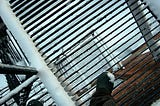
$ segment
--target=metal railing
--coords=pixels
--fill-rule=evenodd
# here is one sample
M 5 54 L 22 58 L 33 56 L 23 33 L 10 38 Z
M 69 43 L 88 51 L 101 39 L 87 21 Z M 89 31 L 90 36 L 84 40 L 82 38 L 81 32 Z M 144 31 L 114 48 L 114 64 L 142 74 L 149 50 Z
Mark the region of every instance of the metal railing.
M 156 93 L 159 93 L 159 73 L 158 75 L 159 67 L 158 68 L 159 60 L 159 40 L 160 26 L 156 18 L 145 4 L 139 0 L 123 0 L 119 1 L 115 0 L 99 0 L 95 1 L 91 0 L 84 1 L 78 0 L 77 1 L 71 0 L 63 1 L 65 0 L 51 1 L 16 1 L 10 0 L 9 2 L 12 10 L 33 42 L 46 63 L 51 69 L 67 92 L 78 105 L 88 105 L 91 96 L 95 89 L 95 82 L 98 75 L 105 71 L 112 71 L 116 76 L 116 80 L 122 79 L 122 82 L 115 85 L 113 95 L 118 105 L 131 105 L 138 104 L 141 99 L 141 104 L 150 104 L 159 97 Z M 137 81 L 137 85 L 132 87 L 129 85 L 135 84 Z M 49 97 L 43 102 L 46 102 L 51 98 Z M 123 91 L 127 89 L 129 89 L 125 94 Z M 38 95 L 39 91 L 32 95 Z M 142 96 L 137 95 L 146 92 Z M 155 79 L 151 79 L 154 75 Z M 147 85 L 151 83 L 151 87 Z M 154 98 L 148 102 L 150 98 Z M 47 95 L 45 92 L 43 96 Z M 15 58 L 16 55 L 12 54 Z M 143 97 L 146 98 L 142 100 Z M 122 96 L 121 93 L 124 93 Z M 46 89 L 44 88 L 40 90 Z

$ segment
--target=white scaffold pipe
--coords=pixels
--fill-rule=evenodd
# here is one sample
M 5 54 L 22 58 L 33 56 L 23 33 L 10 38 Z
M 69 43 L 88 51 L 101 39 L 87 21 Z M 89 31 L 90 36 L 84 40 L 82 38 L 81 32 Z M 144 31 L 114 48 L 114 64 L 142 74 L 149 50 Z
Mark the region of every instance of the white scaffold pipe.
M 0 105 L 1 105 L 8 100 L 12 98 L 12 96 L 13 96 L 18 93 L 24 88 L 26 87 L 37 79 L 37 76 L 35 75 L 31 77 L 24 82 L 20 85 L 14 89 L 6 95 L 0 99 Z
M 160 21 L 160 0 L 144 0 L 142 1 L 146 2 L 147 6 L 149 6 L 149 7 L 154 14 L 155 15 L 156 15 L 158 20 Z
M 71 98 L 64 89 L 61 85 L 60 83 L 48 67 L 44 60 L 39 53 L 37 49 L 29 36 L 23 28 L 23 27 L 20 22 L 16 17 L 9 6 L 9 2 L 8 4 L 7 0 L 0 0 L 0 14 L 2 19 L 8 28 L 12 33 L 13 35 L 16 39 L 26 56 L 30 62 L 31 66 L 36 68 L 38 72 L 38 76 L 41 80 L 47 89 L 50 94 L 54 99 L 58 106 L 75 106 L 75 104 L 72 100 Z

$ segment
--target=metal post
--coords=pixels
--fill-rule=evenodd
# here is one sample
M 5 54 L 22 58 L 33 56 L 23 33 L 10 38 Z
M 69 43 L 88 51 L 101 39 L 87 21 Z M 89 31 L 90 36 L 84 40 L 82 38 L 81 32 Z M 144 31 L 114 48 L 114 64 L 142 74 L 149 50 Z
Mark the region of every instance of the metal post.
M 128 1 L 127 2 L 128 6 L 132 13 L 136 22 L 137 22 L 137 26 L 138 25 L 140 30 L 142 33 L 142 35 L 145 40 L 146 41 L 147 41 L 146 43 L 152 54 L 156 62 L 157 61 L 158 61 L 160 57 L 158 54 L 160 53 L 160 48 L 159 50 L 160 44 L 153 39 L 153 35 L 150 31 L 150 27 L 148 23 L 144 23 L 143 25 L 139 26 L 139 25 L 145 21 L 146 21 L 146 17 L 144 17 L 143 16 L 143 12 L 139 13 L 140 14 L 135 16 L 135 14 L 136 14 L 140 11 L 142 11 L 142 9 L 143 8 L 139 7 L 138 6 L 138 0 L 134 5 L 130 6 L 134 1 L 135 3 L 135 0 L 130 0 Z M 136 20 L 138 19 L 140 18 L 138 17 L 143 17 L 141 20 Z M 133 9 L 136 7 L 138 7 L 137 9 L 133 11 Z M 149 32 L 151 33 L 148 33 Z M 146 34 L 147 33 L 149 34 Z
M 96 43 L 100 51 L 100 52 L 105 50 L 106 51 L 101 54 L 104 55 L 106 61 L 106 63 L 107 61 L 110 67 L 112 67 L 112 71 L 116 71 L 122 67 L 124 66 L 120 63 L 122 62 L 120 62 L 119 63 L 115 65 L 115 63 L 117 63 L 118 62 L 118 58 L 116 56 L 116 59 L 113 53 L 111 53 L 110 48 L 109 50 L 107 45 L 105 45 L 101 47 L 102 44 L 104 44 L 104 42 L 99 40 L 103 39 L 99 36 L 95 39 L 94 40 Z M 93 36 L 98 35 L 98 32 L 95 32 Z M 108 61 L 110 61 L 109 63 Z M 97 43 L 98 42 L 100 43 Z
M 12 11 L 10 7 L 9 6 L 8 2 L 5 0 L 0 0 L 0 13 L 1 17 L 6 25 L 13 35 L 22 49 L 29 61 L 31 67 L 35 67 L 36 68 L 38 72 L 38 76 L 41 80 L 47 89 L 50 94 L 55 100 L 57 104 L 57 105 L 62 106 L 74 106 L 75 104 L 72 100 L 70 96 L 65 92 L 64 88 L 63 88 L 58 80 L 51 71 L 40 54 L 39 53 L 37 49 L 29 36 L 23 28 L 23 27 L 20 23 L 20 22 Z

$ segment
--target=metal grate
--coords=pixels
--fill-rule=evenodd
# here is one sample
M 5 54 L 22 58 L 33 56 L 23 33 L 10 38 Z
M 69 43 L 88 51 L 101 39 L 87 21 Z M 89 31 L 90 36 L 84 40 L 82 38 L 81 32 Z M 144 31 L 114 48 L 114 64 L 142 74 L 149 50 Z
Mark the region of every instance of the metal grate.
M 158 98 L 159 88 L 159 66 L 158 68 L 159 60 L 159 34 L 160 28 L 159 23 L 145 4 L 139 0 L 87 0 L 83 1 L 79 0 L 35 1 L 16 1 L 10 0 L 10 6 L 13 11 L 23 26 L 25 30 L 33 41 L 39 52 L 51 69 L 56 67 L 57 70 L 53 72 L 59 80 L 69 95 L 73 96 L 78 105 L 88 104 L 91 96 L 95 89 L 95 81 L 97 76 L 104 71 L 111 71 L 116 74 L 117 79 L 113 95 L 119 105 L 144 105 L 148 105 Z

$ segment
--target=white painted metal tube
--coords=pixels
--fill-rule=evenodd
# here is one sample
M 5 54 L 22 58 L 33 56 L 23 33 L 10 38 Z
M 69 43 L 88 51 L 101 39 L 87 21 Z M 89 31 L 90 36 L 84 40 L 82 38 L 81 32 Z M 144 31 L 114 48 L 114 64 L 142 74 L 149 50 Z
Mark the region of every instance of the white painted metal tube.
M 2 98 L 0 100 L 0 105 L 1 105 L 6 101 L 8 100 L 13 96 L 18 93 L 24 88 L 26 87 L 36 79 L 37 79 L 37 76 L 35 75 L 33 76 L 24 82 L 13 90 L 6 95 Z
M 144 0 L 144 3 L 145 1 L 148 7 L 149 5 L 149 7 L 153 13 L 157 16 L 158 20 L 160 20 L 160 0 Z
M 15 16 L 15 15 L 10 8 L 8 3 L 7 0 L 0 0 L 0 13 L 1 17 L 7 26 L 10 31 L 11 31 L 13 35 L 16 39 L 26 56 L 30 62 L 31 66 L 31 67 L 35 67 L 38 71 L 38 76 L 44 84 L 50 94 L 54 99 L 58 106 L 75 106 L 75 104 L 72 100 L 70 96 L 66 93 L 64 89 L 58 81 L 57 79 L 48 67 L 39 53 L 37 49 L 32 41 L 29 36 L 23 28 L 23 27 Z

